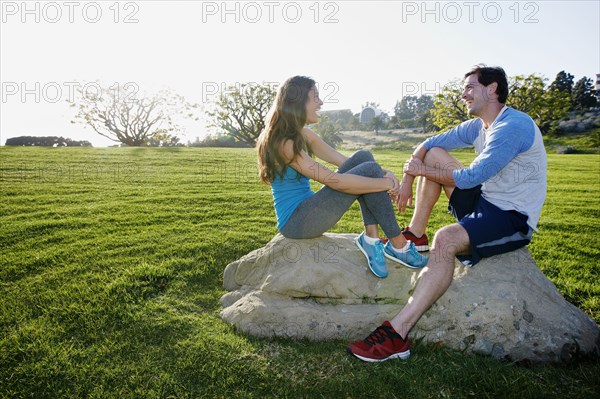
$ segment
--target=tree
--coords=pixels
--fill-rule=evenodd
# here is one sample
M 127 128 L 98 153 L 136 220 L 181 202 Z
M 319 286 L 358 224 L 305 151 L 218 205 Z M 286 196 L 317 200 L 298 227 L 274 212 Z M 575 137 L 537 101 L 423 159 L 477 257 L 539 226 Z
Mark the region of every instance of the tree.
M 594 90 L 593 80 L 584 76 L 575 85 L 573 89 L 572 101 L 573 103 L 573 108 L 579 110 L 585 110 L 592 107 L 596 106 L 598 101 L 595 95 Z
M 322 122 L 327 118 L 339 131 L 344 130 L 352 130 L 358 123 L 357 117 L 348 108 L 343 110 L 321 111 L 319 120 Z
M 384 128 L 386 124 L 385 121 L 385 115 L 381 114 L 382 115 L 374 116 L 370 122 L 370 127 L 372 127 L 376 135 L 377 135 L 380 129 Z
M 90 147 L 93 145 L 88 141 L 78 141 L 67 138 L 52 136 L 20 136 L 7 139 L 5 145 L 8 146 L 49 146 L 53 147 L 74 146 L 81 146 Z
M 363 109 L 367 107 L 372 107 L 378 109 L 379 107 L 379 103 L 371 102 L 372 101 L 368 101 L 363 105 L 362 105 L 361 109 Z
M 356 130 L 360 129 L 361 125 L 360 120 L 360 113 L 357 113 L 353 115 L 353 118 L 352 118 L 347 126 L 348 129 L 352 130 Z
M 347 109 L 348 110 L 342 110 L 336 113 L 336 117 L 335 124 L 341 128 L 350 128 L 358 122 L 351 110 Z
M 445 131 L 469 119 L 470 118 L 461 99 L 463 88 L 462 81 L 456 80 L 450 82 L 443 87 L 441 93 L 436 95 L 433 101 L 433 108 L 430 112 L 431 121 L 434 127 L 439 130 Z
M 226 135 L 217 134 L 215 135 L 210 135 L 200 140 L 200 138 L 196 136 L 196 140 L 193 142 L 188 141 L 187 146 L 192 147 L 214 147 L 237 148 L 250 148 L 247 144 L 240 141 L 236 141 L 232 136 Z
M 328 116 L 322 116 L 318 124 L 313 126 L 315 132 L 328 144 L 335 149 L 337 145 L 342 143 L 343 139 L 339 135 L 340 129 L 339 125 L 336 124 L 331 121 Z
M 211 127 L 215 127 L 219 128 L 235 139 L 254 147 L 258 137 L 265 127 L 265 120 L 268 112 L 274 100 L 276 92 L 271 86 L 251 83 L 229 87 L 228 90 L 222 93 L 216 103 L 215 109 L 207 113 L 211 120 Z
M 421 95 L 416 102 L 416 115 L 415 120 L 419 126 L 423 127 L 423 131 L 430 131 L 435 130 L 431 119 L 431 115 L 430 111 L 434 108 L 434 102 L 432 97 L 428 95 Z
M 543 132 L 552 134 L 557 131 L 558 121 L 566 115 L 570 107 L 569 93 L 550 87 L 546 89 L 544 78 L 532 74 L 528 76 L 519 75 L 509 78 L 509 90 L 507 105 L 530 115 Z M 470 118 L 461 99 L 463 89 L 461 81 L 453 81 L 446 85 L 434 100 L 434 107 L 431 111 L 431 120 L 436 127 L 443 131 L 447 130 Z
M 531 116 L 539 127 L 543 134 L 552 134 L 557 133 L 558 121 L 566 115 L 570 108 L 570 97 L 568 93 L 551 87 L 545 88 L 545 79 L 534 74 L 526 76 L 518 75 L 509 79 L 509 92 L 507 101 L 507 105 L 526 113 Z
M 146 144 L 153 147 L 167 147 L 184 146 L 180 142 L 180 138 L 176 136 L 168 134 L 167 132 L 159 131 L 148 138 Z
M 188 112 L 198 106 L 187 103 L 183 97 L 168 90 L 164 90 L 150 97 L 136 97 L 137 89 L 132 83 L 122 86 L 118 86 L 102 89 L 100 95 L 90 95 L 79 90 L 79 98 L 71 102 L 71 107 L 78 107 L 78 112 L 72 123 L 80 122 L 89 126 L 100 135 L 114 141 L 130 146 L 142 146 L 165 142 L 173 142 L 175 134 L 170 133 L 174 131 L 176 132 L 180 129 L 174 121 L 174 116 Z M 156 135 L 160 135 L 161 139 L 152 141 L 151 138 Z M 193 113 L 187 113 L 187 117 L 193 117 Z
M 404 96 L 401 101 L 397 102 L 394 108 L 394 114 L 398 120 L 407 120 L 414 119 L 417 114 L 417 106 L 418 96 Z
M 420 97 L 414 96 L 404 96 L 401 101 L 397 102 L 394 111 L 396 119 L 392 122 L 395 125 L 408 128 L 420 126 L 426 131 L 433 130 L 434 128 L 431 122 L 430 110 L 434 108 L 434 102 L 432 97 L 428 95 L 421 95 Z
M 572 93 L 574 81 L 574 76 L 564 71 L 560 71 L 557 75 L 554 81 L 550 84 L 550 89 L 555 89 L 569 94 L 569 97 Z

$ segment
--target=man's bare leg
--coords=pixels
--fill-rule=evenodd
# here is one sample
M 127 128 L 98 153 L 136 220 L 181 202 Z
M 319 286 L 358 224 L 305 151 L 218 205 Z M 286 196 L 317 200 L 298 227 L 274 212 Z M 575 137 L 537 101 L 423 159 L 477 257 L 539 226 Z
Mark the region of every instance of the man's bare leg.
M 460 224 L 455 223 L 438 230 L 434 236 L 427 266 L 421 273 L 414 291 L 407 304 L 390 322 L 394 328 L 402 337 L 406 338 L 410 330 L 435 301 L 440 298 L 451 284 L 455 265 L 455 255 L 470 251 L 470 241 L 466 231 Z M 433 208 L 439 199 L 442 188 L 449 199 L 455 186 L 444 186 L 434 181 L 420 176 L 417 184 L 415 209 L 409 228 L 417 236 L 424 234 Z M 423 161 L 428 166 L 434 166 L 451 174 L 454 169 L 463 168 L 462 164 L 446 151 L 439 148 L 432 148 L 427 152 Z
M 390 322 L 393 327 L 405 340 L 410 330 L 437 299 L 442 296 L 452 282 L 456 255 L 467 252 L 471 244 L 466 230 L 456 222 L 441 229 L 435 234 L 427 265 L 420 274 L 413 294 L 409 299 L 405 307 Z
M 415 208 L 411 221 L 409 225 L 410 231 L 418 237 L 424 234 L 433 208 L 439 199 L 441 193 L 441 189 L 444 188 L 445 194 L 449 198 L 455 186 L 443 186 L 436 182 L 423 177 L 419 177 L 417 182 Z M 447 173 L 452 173 L 452 170 L 462 168 L 462 164 L 446 151 L 439 148 L 433 148 L 427 152 L 423 162 L 428 166 L 440 166 L 451 167 L 447 169 Z
M 418 237 L 422 236 L 425 232 L 433 208 L 439 199 L 441 192 L 442 185 L 438 183 L 421 176 L 417 179 L 415 207 L 409 227 L 411 232 Z

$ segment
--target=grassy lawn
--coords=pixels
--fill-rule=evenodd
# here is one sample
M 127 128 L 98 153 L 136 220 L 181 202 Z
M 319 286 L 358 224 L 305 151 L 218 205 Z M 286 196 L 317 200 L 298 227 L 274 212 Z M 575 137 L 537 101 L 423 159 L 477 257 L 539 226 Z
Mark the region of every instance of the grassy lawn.
M 366 364 L 345 354 L 345 342 L 312 343 L 305 341 L 255 339 L 241 334 L 219 318 L 223 270 L 228 263 L 267 243 L 276 232 L 270 189 L 257 182 L 254 150 L 244 149 L 42 148 L 0 148 L 0 398 L 189 398 L 208 397 L 247 398 L 278 397 L 332 398 L 397 397 L 448 397 L 590 398 L 600 396 L 600 362 L 586 359 L 567 366 L 518 365 L 417 343 L 409 361 L 391 361 L 380 364 Z M 600 158 L 597 154 L 559 155 L 549 153 L 549 190 L 539 229 L 529 247 L 538 264 L 564 296 L 600 323 L 600 240 Z M 376 159 L 399 174 L 407 152 L 376 151 Z M 332 231 L 359 232 L 362 228 L 357 204 Z M 428 234 L 452 221 L 442 200 L 434 212 Z M 409 222 L 411 213 L 397 216 L 401 225 Z M 472 159 L 471 153 L 456 153 L 465 163 Z
M 544 142 L 548 153 L 556 153 L 559 148 L 570 147 L 578 153 L 598 154 L 600 150 L 600 128 L 596 128 L 590 131 L 578 133 L 561 133 L 554 137 L 544 136 Z

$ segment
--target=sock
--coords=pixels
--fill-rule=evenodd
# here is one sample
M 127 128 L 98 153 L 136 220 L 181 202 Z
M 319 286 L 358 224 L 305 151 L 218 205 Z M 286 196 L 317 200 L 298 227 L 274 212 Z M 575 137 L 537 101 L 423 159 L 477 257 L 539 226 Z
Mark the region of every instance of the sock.
M 412 231 L 411 232 L 410 227 L 406 227 L 405 230 L 405 231 L 409 232 L 414 236 L 417 238 L 420 238 L 424 235 L 422 234 L 418 236 Z
M 379 238 L 374 238 L 370 237 L 365 234 L 364 236 L 363 236 L 366 243 L 371 245 L 375 245 L 379 240 Z
M 395 248 L 392 244 L 392 249 L 399 253 L 403 253 L 408 251 L 410 245 L 411 244 L 407 241 L 406 245 L 401 249 L 399 249 Z

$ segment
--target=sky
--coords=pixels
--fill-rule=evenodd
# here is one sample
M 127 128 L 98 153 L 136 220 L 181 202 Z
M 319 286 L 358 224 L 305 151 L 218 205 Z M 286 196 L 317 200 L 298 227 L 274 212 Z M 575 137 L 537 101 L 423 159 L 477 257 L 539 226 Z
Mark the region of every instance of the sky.
M 84 125 L 72 122 L 76 110 L 68 106 L 78 87 L 96 91 L 101 87 L 125 85 L 140 95 L 149 95 L 168 88 L 207 109 L 227 86 L 245 83 L 277 84 L 294 75 L 311 75 L 318 83 L 324 110 L 349 109 L 356 113 L 366 101 L 378 103 L 381 109 L 393 115 L 394 104 L 406 95 L 437 94 L 446 83 L 459 78 L 475 64 L 500 65 L 509 76 L 537 73 L 552 81 L 559 71 L 564 70 L 574 75 L 576 81 L 584 76 L 594 78 L 600 71 L 600 1 L 209 1 L 1 1 L 0 50 L 0 144 L 14 136 L 60 136 L 89 141 L 96 147 L 114 144 Z M 211 133 L 203 113 L 198 111 L 199 121 L 183 121 L 182 142 Z

